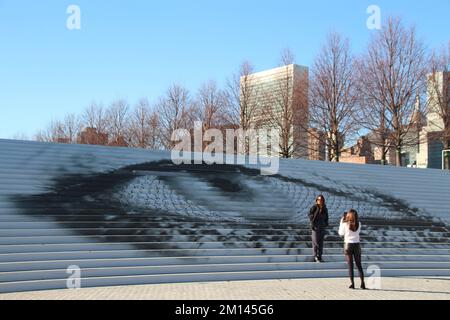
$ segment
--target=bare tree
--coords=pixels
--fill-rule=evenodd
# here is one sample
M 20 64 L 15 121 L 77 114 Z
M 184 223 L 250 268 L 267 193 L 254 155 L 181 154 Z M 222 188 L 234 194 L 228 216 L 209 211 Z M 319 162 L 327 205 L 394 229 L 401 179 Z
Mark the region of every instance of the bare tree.
M 358 102 L 361 108 L 359 123 L 364 128 L 370 131 L 367 138 L 371 144 L 379 149 L 381 157 L 381 164 L 384 165 L 388 164 L 387 157 L 388 153 L 393 147 L 393 140 L 391 139 L 392 131 L 387 122 L 387 109 L 385 104 L 379 104 L 378 100 L 373 98 L 372 94 L 376 89 L 377 85 L 377 74 L 369 73 L 367 66 L 367 61 L 371 58 L 363 54 L 356 62 L 356 66 L 355 71 L 357 75 L 357 82 Z
M 279 66 L 282 67 L 290 65 L 294 63 L 295 61 L 295 56 L 293 52 L 292 52 L 290 48 L 286 48 L 282 50 L 280 57 L 280 61 Z
M 108 133 L 110 136 L 110 144 L 117 146 L 127 146 L 129 142 L 129 106 L 127 102 L 123 99 L 120 99 L 113 101 L 107 110 L 106 115 L 108 127 Z
M 355 91 L 354 59 L 350 51 L 349 43 L 348 39 L 343 39 L 338 33 L 333 33 L 328 36 L 326 44 L 315 60 L 311 78 L 310 91 L 310 117 L 311 125 L 319 130 L 311 130 L 309 133 L 319 140 L 323 140 L 328 150 L 328 160 L 339 162 L 340 154 L 344 147 L 344 139 L 353 137 L 358 131 L 357 119 L 358 107 Z M 318 132 L 323 132 L 323 135 L 317 135 Z
M 258 99 L 257 98 L 261 90 L 259 86 L 251 81 L 254 69 L 250 62 L 244 61 L 240 67 L 238 73 L 233 75 L 227 82 L 226 97 L 227 97 L 228 107 L 229 123 L 245 130 L 247 130 L 254 126 L 253 120 L 258 108 Z
M 130 135 L 130 146 L 135 147 L 146 149 L 146 148 L 153 149 L 157 149 L 157 139 L 158 119 L 156 113 L 152 111 L 149 104 L 148 99 L 144 98 L 139 101 L 134 110 L 131 116 Z
M 428 99 L 427 104 L 430 115 L 429 119 L 431 119 L 428 126 L 433 128 L 437 131 L 440 131 L 439 137 L 445 151 L 450 149 L 450 67 L 450 40 L 447 48 L 443 47 L 439 53 L 433 52 L 430 61 L 430 73 L 428 77 Z M 450 157 L 446 157 L 445 167 L 449 169 L 450 167 Z
M 105 110 L 103 106 L 94 102 L 92 102 L 85 110 L 81 117 L 83 126 L 86 128 L 92 128 L 96 129 L 98 133 L 102 134 L 106 134 L 107 132 L 108 123 Z
M 64 121 L 56 120 L 52 120 L 49 124 L 46 129 L 40 131 L 36 134 L 35 139 L 42 142 L 67 143 L 67 144 L 76 143 L 78 135 L 80 132 L 82 126 L 78 116 L 74 114 L 68 114 L 64 119 Z
M 40 130 L 35 134 L 34 139 L 39 142 L 54 142 L 53 139 L 53 137 L 52 130 L 48 130 L 50 129 L 50 125 L 45 129 Z
M 293 126 L 294 112 L 292 105 L 293 75 L 289 67 L 293 62 L 293 57 L 289 51 L 285 50 L 282 54 L 281 61 L 283 70 L 283 74 L 280 78 L 276 80 L 272 90 L 268 90 L 263 93 L 267 96 L 262 100 L 269 104 L 264 107 L 264 111 L 260 111 L 259 118 L 262 126 L 267 121 L 271 127 L 279 130 L 280 136 L 280 143 L 279 148 L 280 156 L 284 158 L 292 158 L 294 151 Z M 266 116 L 263 115 L 265 112 Z
M 244 61 L 241 65 L 238 72 L 233 75 L 227 82 L 226 92 L 227 104 L 227 113 L 229 116 L 229 127 L 236 129 L 242 129 L 241 136 L 236 137 L 235 145 L 240 145 L 244 148 L 239 152 L 243 152 L 248 155 L 251 150 L 257 150 L 257 139 L 250 137 L 251 130 L 259 128 L 258 114 L 261 110 L 263 104 L 260 101 L 263 94 L 263 84 L 256 80 L 253 74 L 254 68 L 250 62 Z
M 157 105 L 157 111 L 160 127 L 160 139 L 162 147 L 168 150 L 172 149 L 175 145 L 171 138 L 174 131 L 178 129 L 188 129 L 193 128 L 193 106 L 190 100 L 188 90 L 181 86 L 174 84 L 167 91 L 165 95 L 161 97 Z
M 426 58 L 423 43 L 417 39 L 416 32 L 413 27 L 406 29 L 399 18 L 389 18 L 387 25 L 373 36 L 369 45 L 368 52 L 361 60 L 360 69 L 361 93 L 368 102 L 368 106 L 373 108 L 373 114 L 380 116 L 379 129 L 382 134 L 382 144 L 386 149 L 391 143 L 396 152 L 396 166 L 402 166 L 401 152 L 404 147 L 417 145 L 419 139 L 409 133 L 417 127 L 416 115 L 418 111 L 423 113 L 423 104 L 419 102 L 423 97 L 426 81 Z M 388 139 L 384 133 L 390 134 Z
M 15 134 L 10 138 L 13 140 L 29 141 L 30 139 L 28 135 L 26 133 L 22 132 L 19 132 Z
M 370 143 L 370 144 L 377 147 L 381 156 L 381 164 L 384 165 L 388 164 L 387 157 L 389 152 L 393 147 L 393 141 L 391 138 L 392 132 L 387 123 L 387 116 L 386 107 L 383 105 L 377 105 L 375 101 L 369 98 L 364 94 L 359 95 L 359 102 L 361 107 L 360 120 L 359 122 L 362 127 L 369 130 L 371 132 L 366 136 Z M 358 75 L 360 80 L 358 82 L 358 92 L 363 93 L 372 83 L 365 83 L 369 81 L 370 76 L 367 76 L 364 72 Z M 360 85 L 364 85 L 364 89 L 360 89 Z
M 148 120 L 149 131 L 150 135 L 149 142 L 149 148 L 154 150 L 160 148 L 160 126 L 158 114 L 154 111 L 152 111 Z
M 224 92 L 218 88 L 215 81 L 208 81 L 207 83 L 203 84 L 198 93 L 197 100 L 197 119 L 203 123 L 204 130 L 213 129 L 220 129 L 226 126 L 228 118 L 225 110 L 227 105 L 226 96 Z
M 148 100 L 149 99 L 143 98 L 137 104 L 131 115 L 130 136 L 131 136 L 130 145 L 134 147 L 138 147 L 144 149 L 148 147 L 149 143 L 150 134 L 148 125 L 150 114 L 150 108 Z
M 82 123 L 80 119 L 80 117 L 75 114 L 67 114 L 69 115 L 65 116 L 62 129 L 63 129 L 63 135 L 67 138 L 70 143 L 75 143 L 77 142 L 77 138 L 82 129 Z
M 276 79 L 272 79 L 269 83 L 265 83 L 261 93 L 262 108 L 259 108 L 255 118 L 257 119 L 257 127 L 275 129 L 279 132 L 280 136 L 278 149 L 281 157 L 286 158 L 299 157 L 303 156 L 307 143 L 307 137 L 299 132 L 299 130 L 305 133 L 308 120 L 307 103 L 308 74 L 307 70 L 298 70 L 294 63 L 294 56 L 290 50 L 287 49 L 282 52 L 281 59 L 281 72 L 277 75 Z M 300 125 L 303 121 L 304 125 Z

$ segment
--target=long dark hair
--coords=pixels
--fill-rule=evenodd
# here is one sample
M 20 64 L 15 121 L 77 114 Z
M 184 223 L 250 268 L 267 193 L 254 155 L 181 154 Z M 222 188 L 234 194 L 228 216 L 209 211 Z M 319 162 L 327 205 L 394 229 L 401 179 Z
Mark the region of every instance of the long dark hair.
M 323 205 L 324 209 L 326 207 L 326 203 L 325 198 L 323 195 L 320 195 L 316 197 L 316 205 L 317 203 L 320 198 L 323 199 Z
M 351 231 L 356 232 L 359 228 L 360 226 L 358 214 L 356 210 L 352 209 L 347 213 L 345 220 L 345 222 L 347 222 Z

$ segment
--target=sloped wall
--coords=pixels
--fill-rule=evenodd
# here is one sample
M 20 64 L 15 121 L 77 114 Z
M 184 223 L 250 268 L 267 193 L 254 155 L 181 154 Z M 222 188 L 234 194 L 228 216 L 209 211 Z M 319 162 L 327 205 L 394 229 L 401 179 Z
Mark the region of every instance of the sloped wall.
M 337 235 L 337 225 L 344 211 L 354 207 L 360 213 L 364 226 L 365 261 L 376 264 L 392 275 L 450 275 L 450 246 L 448 240 L 450 177 L 449 172 L 294 160 L 281 160 L 279 175 L 262 176 L 258 166 L 221 166 L 195 165 L 173 166 L 169 153 L 110 147 L 53 144 L 0 140 L 0 292 L 60 288 L 66 287 L 66 268 L 75 264 L 83 270 L 83 286 L 91 286 L 170 282 L 346 276 L 345 263 L 342 256 L 342 240 Z M 329 207 L 331 227 L 327 235 L 326 252 L 329 263 L 318 266 L 311 261 L 310 234 L 307 214 L 318 193 L 325 196 Z

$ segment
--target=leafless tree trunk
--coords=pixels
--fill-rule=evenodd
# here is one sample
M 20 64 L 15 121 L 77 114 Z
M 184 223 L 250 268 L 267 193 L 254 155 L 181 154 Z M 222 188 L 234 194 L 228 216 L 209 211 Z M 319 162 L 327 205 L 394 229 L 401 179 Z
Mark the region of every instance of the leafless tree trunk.
M 197 120 L 203 122 L 204 130 L 213 129 L 219 129 L 219 130 L 227 125 L 227 115 L 225 111 L 227 103 L 225 94 L 222 90 L 218 89 L 216 82 L 210 81 L 201 86 L 199 91 L 197 99 Z
M 231 79 L 227 81 L 227 86 L 226 95 L 229 106 L 229 123 L 238 127 L 247 130 L 255 126 L 254 122 L 254 116 L 258 108 L 258 100 L 257 98 L 261 91 L 257 84 L 254 84 L 251 80 L 251 76 L 254 71 L 253 67 L 250 62 L 246 61 L 241 66 L 238 74 L 233 75 Z
M 80 119 L 77 115 L 73 114 L 68 114 L 65 118 L 63 124 L 63 128 L 64 134 L 70 142 L 71 143 L 76 143 L 77 139 L 78 136 L 81 131 L 82 127 L 82 124 Z
M 156 113 L 151 110 L 150 105 L 147 99 L 141 99 L 136 106 L 131 116 L 130 133 L 130 146 L 135 147 L 146 149 L 157 149 L 158 119 Z
M 110 136 L 110 144 L 116 146 L 128 146 L 129 140 L 129 116 L 128 118 L 129 107 L 128 103 L 124 99 L 119 99 L 113 102 L 107 110 L 106 115 L 108 127 L 108 133 Z
M 357 65 L 356 70 L 358 79 L 357 83 L 358 101 L 361 107 L 359 123 L 362 127 L 369 130 L 371 132 L 366 136 L 371 144 L 381 149 L 381 165 L 388 165 L 387 156 L 392 147 L 391 130 L 387 124 L 387 116 L 386 107 L 376 103 L 378 102 L 371 98 L 371 94 L 376 86 L 376 81 L 372 75 L 366 73 L 363 61 L 359 60 L 356 64 Z
M 328 160 L 339 162 L 341 152 L 344 148 L 344 139 L 349 139 L 356 135 L 359 129 L 357 117 L 359 111 L 356 96 L 356 79 L 354 73 L 354 60 L 350 51 L 348 39 L 343 40 L 339 34 L 333 33 L 328 36 L 327 42 L 320 53 L 315 60 L 312 72 L 310 94 L 310 114 L 312 127 L 316 127 L 319 131 L 311 131 L 311 135 L 321 131 L 325 133 L 322 137 L 328 150 Z M 316 139 L 322 139 L 319 135 Z
M 380 123 L 380 130 L 390 133 L 390 140 L 396 151 L 396 166 L 402 166 L 401 154 L 403 147 L 417 145 L 418 139 L 409 134 L 417 125 L 415 112 L 422 112 L 423 104 L 419 102 L 423 97 L 425 87 L 426 71 L 426 58 L 423 44 L 416 38 L 415 28 L 405 29 L 400 19 L 390 18 L 386 26 L 373 37 L 370 43 L 367 55 L 361 59 L 360 66 L 361 93 L 374 109 L 373 114 L 386 114 L 383 118 L 384 123 Z M 386 128 L 381 127 L 385 122 Z
M 294 111 L 292 107 L 293 77 L 288 66 L 294 62 L 287 59 L 292 57 L 283 55 L 282 60 L 286 64 L 283 66 L 284 70 L 284 74 L 280 79 L 276 80 L 273 90 L 270 90 L 264 93 L 269 97 L 264 99 L 269 105 L 262 109 L 260 113 L 267 113 L 266 119 L 271 125 L 269 126 L 280 131 L 280 142 L 279 149 L 281 158 L 292 158 L 294 151 L 293 127 Z M 259 118 L 264 119 L 265 117 L 261 114 Z M 262 120 L 263 123 L 267 121 Z
M 160 135 L 160 129 L 159 118 L 156 112 L 154 111 L 153 111 L 150 116 L 148 125 L 149 127 L 150 135 L 149 144 L 149 148 L 155 150 L 160 148 L 160 143 L 159 139 Z
M 193 128 L 193 106 L 191 103 L 188 90 L 178 85 L 172 85 L 167 91 L 165 95 L 159 100 L 157 107 L 157 113 L 159 118 L 160 128 L 160 135 L 162 147 L 170 151 L 175 145 L 171 140 L 173 132 L 178 129 L 189 129 Z
M 431 117 L 435 120 L 428 124 L 443 132 L 439 135 L 445 151 L 450 149 L 450 65 L 450 40 L 447 48 L 443 47 L 440 53 L 433 53 L 430 62 L 430 73 L 428 77 L 428 99 L 427 104 L 429 112 L 435 116 Z M 450 157 L 446 158 L 445 168 L 450 169 Z
M 282 158 L 291 158 L 297 155 L 301 152 L 300 141 L 301 134 L 297 133 L 297 129 L 306 130 L 297 123 L 303 118 L 304 123 L 307 116 L 307 100 L 304 92 L 307 87 L 307 79 L 308 75 L 306 71 L 301 74 L 296 74 L 296 70 L 294 65 L 294 56 L 290 50 L 286 49 L 281 54 L 282 74 L 270 84 L 265 84 L 265 86 L 270 85 L 270 88 L 262 88 L 261 99 L 263 105 L 258 110 L 256 117 L 258 120 L 257 127 L 262 128 L 267 127 L 278 130 L 280 136 L 279 153 Z M 303 142 L 307 145 L 307 140 Z
M 58 138 L 58 132 L 61 130 L 57 129 L 61 127 L 60 122 L 57 122 L 53 120 L 47 127 L 46 129 L 43 129 L 37 132 L 35 136 L 35 140 L 41 142 L 57 142 Z
M 295 63 L 295 56 L 293 52 L 292 52 L 290 48 L 285 48 L 281 53 L 280 57 L 280 61 L 279 66 L 281 67 L 290 65 Z
M 79 132 L 80 133 L 82 125 L 78 117 L 73 114 L 68 114 L 64 119 L 64 121 L 56 120 L 51 121 L 46 130 L 39 131 L 35 138 L 38 141 L 45 142 L 64 143 L 69 144 L 76 143 Z
M 84 128 L 91 128 L 96 129 L 99 134 L 106 134 L 107 132 L 108 122 L 105 109 L 102 105 L 97 104 L 94 102 L 87 107 L 81 117 Z
M 307 132 L 308 114 L 308 103 L 307 99 L 308 83 L 308 72 L 305 70 L 299 71 L 294 64 L 294 55 L 289 49 L 285 49 L 281 55 L 281 62 L 282 74 L 273 83 L 270 88 L 266 88 L 262 89 L 262 100 L 264 105 L 258 109 L 256 127 L 261 128 L 267 127 L 278 130 L 280 136 L 279 153 L 282 158 L 300 157 L 305 151 L 307 143 L 307 138 L 302 136 L 301 132 Z
M 254 129 L 258 129 L 259 125 L 257 119 L 257 115 L 261 107 L 260 103 L 262 92 L 262 88 L 261 84 L 254 80 L 253 73 L 254 73 L 254 69 L 250 62 L 246 61 L 241 65 L 238 73 L 233 75 L 231 79 L 227 82 L 226 94 L 228 106 L 229 121 L 231 128 L 238 129 L 240 128 L 244 134 L 249 133 Z M 257 150 L 257 139 L 249 136 L 247 137 L 237 137 L 234 144 L 243 146 L 242 150 L 245 154 L 249 154 L 251 150 Z
M 203 124 L 202 131 L 203 133 L 211 129 L 221 130 L 223 136 L 225 136 L 227 127 L 232 127 L 232 125 L 229 121 L 228 104 L 227 97 L 224 91 L 219 89 L 215 81 L 208 81 L 200 87 L 195 103 L 195 120 L 199 121 Z M 203 143 L 202 150 L 195 150 L 195 146 L 193 146 L 195 151 L 204 151 L 210 141 L 207 138 Z M 223 146 L 223 140 L 221 141 L 213 141 Z
M 10 138 L 13 140 L 28 141 L 30 140 L 29 136 L 26 133 L 20 132 L 15 134 Z

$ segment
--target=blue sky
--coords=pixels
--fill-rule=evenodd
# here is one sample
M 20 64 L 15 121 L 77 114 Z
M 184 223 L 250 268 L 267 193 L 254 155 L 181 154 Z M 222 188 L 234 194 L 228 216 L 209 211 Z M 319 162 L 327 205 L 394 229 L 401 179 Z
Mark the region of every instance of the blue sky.
M 162 1 L 114 0 L 0 0 L 0 138 L 10 138 L 19 132 L 31 136 L 53 119 L 61 118 L 68 113 L 80 113 L 92 101 L 108 103 L 117 98 L 124 98 L 133 104 L 143 96 L 155 101 L 174 81 L 185 86 L 194 93 L 203 82 L 212 79 L 221 83 L 235 71 L 243 60 L 250 60 L 258 71 L 277 66 L 282 48 L 289 47 L 295 53 L 297 63 L 310 66 L 327 33 L 335 30 L 350 38 L 355 54 L 363 51 L 372 32 L 366 28 L 367 7 L 373 4 L 381 7 L 383 19 L 390 15 L 401 16 L 407 24 L 415 24 L 419 35 L 430 48 L 439 47 L 450 40 L 450 0 L 413 1 L 347 0 L 336 1 L 328 0 L 303 1 L 275 0 L 166 0 Z M 67 8 L 72 3 L 81 8 L 81 30 L 70 31 L 66 28 Z

